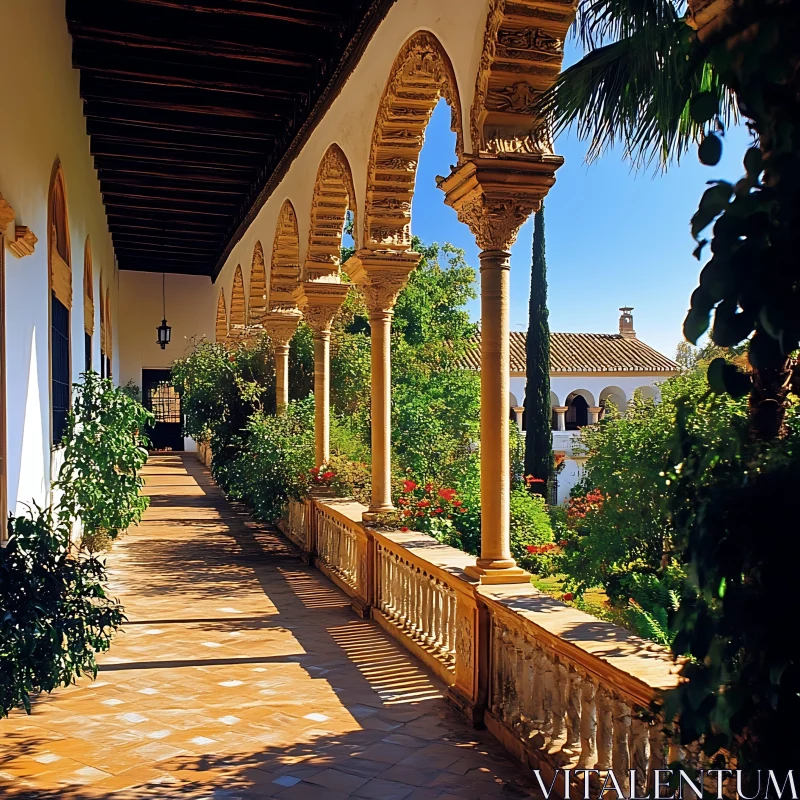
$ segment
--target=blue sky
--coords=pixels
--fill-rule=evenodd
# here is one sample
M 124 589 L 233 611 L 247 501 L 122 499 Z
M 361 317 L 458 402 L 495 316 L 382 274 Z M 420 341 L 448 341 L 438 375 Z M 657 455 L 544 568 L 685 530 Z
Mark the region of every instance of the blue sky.
M 745 129 L 729 130 L 721 163 L 713 168 L 700 165 L 693 150 L 663 175 L 652 168 L 635 173 L 618 152 L 611 152 L 589 166 L 584 161 L 587 146 L 569 131 L 557 141 L 555 151 L 566 159 L 557 176 L 557 183 L 547 197 L 545 214 L 548 275 L 548 300 L 551 330 L 568 332 L 617 332 L 620 305 L 633 305 L 635 327 L 639 338 L 671 357 L 682 337 L 681 325 L 702 265 L 691 256 L 694 246 L 688 224 L 707 182 L 715 178 L 738 179 L 744 172 L 741 161 L 749 139 Z M 427 130 L 421 155 L 412 210 L 412 232 L 425 241 L 449 242 L 465 250 L 468 263 L 478 269 L 478 250 L 470 232 L 443 201 L 443 193 L 435 185 L 435 175 L 449 175 L 449 165 L 454 163 L 455 135 L 449 130 L 450 112 L 443 100 L 435 111 Z M 526 330 L 533 225 L 531 219 L 524 225 L 512 250 L 511 289 L 511 330 Z M 479 300 L 469 306 L 473 319 L 479 319 Z

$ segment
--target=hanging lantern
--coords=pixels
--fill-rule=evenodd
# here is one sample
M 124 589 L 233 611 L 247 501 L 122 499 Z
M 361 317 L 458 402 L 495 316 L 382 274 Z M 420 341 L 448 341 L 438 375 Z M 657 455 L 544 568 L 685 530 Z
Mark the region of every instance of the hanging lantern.
M 158 337 L 157 342 L 163 351 L 170 342 L 171 334 L 171 327 L 167 324 L 165 306 L 165 274 L 162 272 L 162 297 L 163 317 L 161 325 L 157 329 L 157 333 Z

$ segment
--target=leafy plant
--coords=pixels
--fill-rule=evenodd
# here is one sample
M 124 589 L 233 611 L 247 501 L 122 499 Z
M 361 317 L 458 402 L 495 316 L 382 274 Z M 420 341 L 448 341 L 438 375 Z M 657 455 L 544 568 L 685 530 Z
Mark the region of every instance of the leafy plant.
M 144 483 L 139 474 L 147 458 L 147 439 L 143 432 L 153 421 L 153 416 L 143 406 L 94 372 L 83 374 L 83 381 L 73 386 L 73 403 L 67 417 L 63 440 L 64 460 L 53 488 L 58 500 L 56 514 L 60 524 L 79 519 L 83 529 L 84 542 L 89 545 L 104 537 L 115 538 L 120 531 L 139 521 L 148 504 L 147 497 L 139 494 Z
M 70 547 L 71 521 L 49 509 L 34 507 L 28 516 L 10 518 L 8 546 L 0 549 L 0 715 L 6 716 L 13 708 L 22 707 L 30 714 L 32 697 L 41 692 L 69 685 L 75 677 L 84 674 L 97 675 L 95 653 L 107 650 L 113 633 L 125 619 L 121 605 L 107 596 L 104 586 L 106 580 L 105 565 L 93 555 L 75 553 Z

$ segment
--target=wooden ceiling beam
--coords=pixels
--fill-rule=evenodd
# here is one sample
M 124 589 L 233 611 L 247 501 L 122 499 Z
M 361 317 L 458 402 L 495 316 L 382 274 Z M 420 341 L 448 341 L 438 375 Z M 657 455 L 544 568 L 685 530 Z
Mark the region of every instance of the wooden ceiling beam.
M 247 154 L 243 155 L 229 152 L 218 152 L 198 150 L 191 150 L 177 146 L 158 146 L 148 142 L 137 144 L 99 136 L 95 136 L 91 138 L 90 151 L 93 157 L 106 157 L 115 163 L 114 170 L 121 166 L 116 163 L 120 160 L 138 162 L 151 165 L 155 163 L 176 164 L 183 166 L 193 165 L 215 169 L 234 169 L 254 173 L 258 169 L 261 159 L 254 155 Z
M 97 136 L 140 145 L 155 146 L 178 147 L 197 152 L 246 154 L 255 156 L 263 160 L 274 146 L 275 137 L 267 134 L 259 140 L 236 137 L 226 138 L 225 134 L 210 133 L 201 128 L 192 131 L 155 128 L 147 124 L 133 121 L 94 119 L 87 119 L 87 131 L 92 138 Z
M 181 0 L 130 0 L 140 5 L 164 8 L 175 8 L 183 10 L 190 10 L 198 14 L 233 15 L 270 20 L 281 21 L 308 26 L 312 25 L 329 28 L 338 24 L 340 20 L 340 15 L 325 9 L 324 5 L 320 3 L 313 4 L 293 2 L 290 7 L 283 3 L 266 2 L 262 0 L 240 0 L 223 4 L 217 0 L 192 0 L 188 2 Z
M 130 159 L 120 160 L 104 156 L 96 156 L 95 161 L 95 168 L 102 173 L 116 174 L 124 178 L 128 176 L 147 176 L 155 178 L 180 179 L 202 183 L 221 184 L 233 183 L 242 185 L 246 182 L 245 177 L 251 171 L 234 168 L 216 168 L 212 165 L 201 164 L 183 165 Z
M 190 88 L 180 88 L 151 84 L 142 84 L 120 81 L 114 78 L 83 72 L 80 81 L 80 91 L 84 101 L 92 100 L 153 108 L 171 109 L 190 113 L 217 114 L 227 117 L 238 117 L 268 121 L 292 118 L 295 112 L 296 103 L 293 99 L 267 98 L 259 94 L 232 93 L 227 91 Z
M 112 177 L 101 177 L 101 192 L 135 192 L 140 193 L 144 196 L 155 196 L 161 194 L 188 198 L 219 197 L 224 202 L 229 203 L 239 199 L 247 192 L 247 185 L 238 184 L 234 185 L 215 184 L 212 188 L 207 185 L 188 186 L 184 183 L 176 185 L 173 181 L 156 181 L 121 179 L 117 174 Z
M 228 137 L 262 140 L 269 135 L 274 136 L 285 130 L 285 123 L 269 119 L 258 119 L 207 114 L 198 109 L 193 111 L 187 109 L 177 110 L 162 108 L 147 108 L 103 101 L 86 101 L 84 105 L 84 114 L 89 119 L 100 119 L 105 121 L 132 122 L 168 130 L 191 132 L 199 128 L 206 134 L 214 133 Z
M 220 232 L 197 230 L 192 231 L 161 228 L 157 226 L 148 226 L 125 225 L 116 224 L 108 226 L 113 235 L 131 236 L 139 236 L 147 239 L 180 242 L 186 240 L 207 243 L 217 245 L 220 238 Z
M 230 220 L 230 212 L 217 206 L 205 209 L 197 208 L 177 208 L 169 202 L 141 202 L 137 200 L 127 199 L 117 199 L 112 203 L 108 203 L 109 215 L 114 211 L 119 212 L 123 210 L 136 211 L 146 211 L 159 212 L 159 215 L 169 215 L 173 217 L 179 217 L 190 216 L 196 219 L 200 217 L 212 217 L 218 220 Z
M 176 210 L 186 213 L 196 210 L 210 209 L 225 210 L 230 214 L 240 205 L 240 201 L 220 197 L 215 193 L 209 193 L 206 199 L 190 198 L 172 193 L 149 193 L 133 190 L 106 190 L 101 187 L 101 193 L 106 201 L 113 205 L 117 205 L 121 202 L 126 204 L 131 201 L 158 204 L 171 203 Z
M 120 259 L 119 263 L 120 269 L 137 272 L 158 273 L 167 272 L 171 274 L 175 274 L 200 277 L 211 279 L 211 274 L 207 267 L 204 259 L 199 260 L 193 264 L 167 264 L 149 259 Z
M 120 227 L 142 227 L 179 233 L 206 232 L 219 235 L 224 234 L 227 223 L 219 219 L 198 220 L 194 219 L 169 217 L 162 213 L 146 210 L 132 210 L 121 213 L 110 206 L 107 213 L 110 229 L 116 229 Z

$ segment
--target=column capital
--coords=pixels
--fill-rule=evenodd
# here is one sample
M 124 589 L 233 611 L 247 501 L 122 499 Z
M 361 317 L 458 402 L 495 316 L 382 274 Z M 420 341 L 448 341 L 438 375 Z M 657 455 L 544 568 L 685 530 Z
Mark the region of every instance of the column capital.
M 554 405 L 553 410 L 558 413 L 564 413 L 568 410 L 568 406 L 555 406 Z
M 353 281 L 357 284 L 364 294 L 367 307 L 370 313 L 386 313 L 392 310 L 400 293 L 405 286 L 411 273 L 417 266 L 422 256 L 414 251 L 396 252 L 361 249 L 345 263 L 344 269 Z
M 546 154 L 511 157 L 469 156 L 446 178 L 437 178 L 437 184 L 445 193 L 445 203 L 456 210 L 459 219 L 469 227 L 482 250 L 504 251 L 509 249 L 515 240 L 519 230 L 530 214 L 538 210 L 544 197 L 555 182 L 555 170 L 564 163 L 562 157 Z
M 317 335 L 329 333 L 332 322 L 345 299 L 349 290 L 348 285 L 336 282 L 306 281 L 298 286 L 294 294 L 297 304 L 302 311 L 305 320 Z
M 302 318 L 302 314 L 299 309 L 284 309 L 282 310 L 273 310 L 266 313 L 263 318 L 263 326 L 264 330 L 276 346 L 289 344 Z

